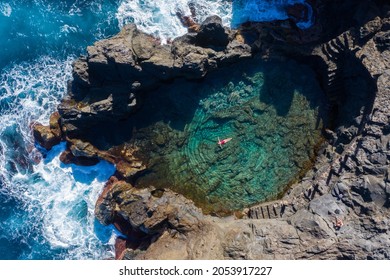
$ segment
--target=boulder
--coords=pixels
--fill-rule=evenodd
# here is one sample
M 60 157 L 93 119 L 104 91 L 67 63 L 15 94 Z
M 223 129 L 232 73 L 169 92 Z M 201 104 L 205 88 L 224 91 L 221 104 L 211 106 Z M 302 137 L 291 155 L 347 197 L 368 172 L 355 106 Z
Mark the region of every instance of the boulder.
M 60 119 L 61 117 L 58 111 L 55 112 L 50 115 L 49 126 L 51 131 L 55 136 L 56 137 L 60 139 L 62 138 L 62 133 L 60 123 Z
M 37 141 L 39 145 L 43 147 L 47 150 L 49 150 L 55 145 L 59 144 L 61 140 L 61 138 L 55 135 L 52 131 L 49 126 L 45 126 L 39 123 L 35 123 L 32 128 L 33 130 L 33 134 L 35 141 Z
M 120 177 L 124 178 L 125 179 L 129 179 L 139 172 L 140 172 L 146 169 L 146 166 L 141 163 L 143 162 L 139 161 L 135 161 L 129 162 L 124 160 L 120 160 L 116 165 L 116 169 Z
M 100 160 L 96 158 L 78 157 L 74 156 L 71 151 L 68 149 L 61 153 L 60 158 L 59 158 L 62 163 L 67 164 L 75 164 L 81 166 L 91 166 L 96 165 L 99 161 Z
M 77 139 L 71 139 L 71 144 L 69 148 L 72 154 L 77 157 L 81 157 L 90 158 L 94 159 L 98 157 L 99 152 L 94 146 L 87 142 Z
M 196 42 L 199 46 L 206 47 L 226 47 L 229 42 L 229 34 L 222 24 L 222 19 L 217 16 L 210 16 L 200 25 L 198 33 L 196 37 Z
M 167 229 L 173 229 L 179 232 L 187 232 L 197 227 L 203 216 L 198 208 L 196 208 L 192 202 L 184 197 L 169 190 L 158 192 L 157 196 L 153 195 L 154 189 L 139 189 L 133 188 L 130 184 L 112 177 L 97 201 L 95 208 L 95 214 L 97 218 L 102 224 L 107 225 L 113 223 L 118 220 L 123 220 L 131 227 L 130 230 L 136 232 L 141 232 L 150 235 L 161 233 Z
M 111 177 L 104 188 L 102 192 L 98 198 L 95 207 L 95 215 L 98 220 L 104 225 L 108 225 L 114 223 L 115 219 L 115 214 L 117 202 L 117 198 L 121 193 L 126 192 L 132 189 L 132 185 L 122 181 L 118 181 L 118 179 L 114 177 Z

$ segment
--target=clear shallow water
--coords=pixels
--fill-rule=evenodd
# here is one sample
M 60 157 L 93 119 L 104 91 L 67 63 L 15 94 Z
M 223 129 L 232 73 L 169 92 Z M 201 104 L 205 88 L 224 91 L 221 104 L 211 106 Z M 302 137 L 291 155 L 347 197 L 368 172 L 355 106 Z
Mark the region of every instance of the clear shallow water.
M 71 78 L 71 63 L 74 58 L 84 53 L 86 46 L 99 39 L 113 35 L 126 23 L 135 22 L 145 31 L 159 36 L 164 40 L 184 34 L 185 30 L 175 15 L 177 8 L 190 15 L 188 4 L 194 1 L 199 21 L 208 15 L 218 13 L 229 26 L 235 14 L 231 1 L 214 0 L 186 1 L 182 0 L 162 1 L 113 0 L 109 1 L 67 0 L 58 1 L 42 0 L 0 1 L 0 48 L 2 52 L 0 58 L 0 237 L 0 259 L 101 259 L 113 257 L 113 241 L 116 233 L 112 228 L 101 226 L 93 216 L 94 203 L 106 180 L 113 172 L 113 167 L 103 162 L 96 166 L 87 168 L 62 165 L 57 158 L 64 145 L 60 145 L 50 152 L 40 151 L 34 146 L 29 126 L 32 121 L 47 123 L 50 115 L 54 110 L 66 91 L 66 81 Z M 264 10 L 262 14 L 273 14 L 274 7 L 269 10 Z M 43 155 L 45 159 L 37 164 L 37 159 Z
M 315 148 L 321 141 L 321 130 L 323 123 L 323 116 L 320 108 L 323 104 L 323 95 L 311 70 L 293 62 L 272 62 L 252 61 L 237 65 L 232 69 L 213 74 L 199 84 L 178 83 L 173 93 L 167 88 L 149 96 L 148 105 L 135 122 L 136 126 L 145 123 L 145 128 L 138 128 L 133 144 L 141 146 L 140 155 L 144 154 L 149 166 L 148 172 L 138 178 L 137 185 L 141 187 L 151 185 L 162 188 L 167 186 L 193 199 L 206 211 L 224 212 L 239 209 L 260 202 L 274 198 L 309 167 L 315 154 Z M 218 139 L 232 138 L 232 140 L 221 147 L 217 144 Z M 151 121 L 149 115 L 158 110 L 165 112 Z

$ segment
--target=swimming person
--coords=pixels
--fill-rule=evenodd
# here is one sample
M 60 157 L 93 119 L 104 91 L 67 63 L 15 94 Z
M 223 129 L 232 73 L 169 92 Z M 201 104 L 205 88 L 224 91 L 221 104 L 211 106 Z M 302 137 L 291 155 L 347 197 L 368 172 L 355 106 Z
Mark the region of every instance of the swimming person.
M 220 139 L 218 136 L 218 144 L 222 150 L 222 145 L 223 145 L 230 141 L 231 139 L 232 141 L 232 138 L 228 138 L 221 140 Z

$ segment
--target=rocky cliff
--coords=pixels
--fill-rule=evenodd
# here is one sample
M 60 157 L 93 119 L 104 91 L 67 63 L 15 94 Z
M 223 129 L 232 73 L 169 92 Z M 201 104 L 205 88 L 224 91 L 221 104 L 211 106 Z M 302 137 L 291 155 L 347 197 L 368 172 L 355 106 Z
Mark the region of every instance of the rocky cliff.
M 390 255 L 390 126 L 390 7 L 382 1 L 312 1 L 317 15 L 315 26 L 306 31 L 297 29 L 291 21 L 251 24 L 246 24 L 239 31 L 222 27 L 219 17 L 211 17 L 192 32 L 163 46 L 157 39 L 141 32 L 132 24 L 112 38 L 100 41 L 88 48 L 88 55 L 74 62 L 73 79 L 69 84 L 68 95 L 58 107 L 59 113 L 52 116 L 50 127 L 36 126 L 34 132 L 37 141 L 48 149 L 62 138 L 68 142 L 68 149 L 61 157 L 63 161 L 90 164 L 101 158 L 116 164 L 117 174 L 110 179 L 96 204 L 96 215 L 103 224 L 113 224 L 128 237 L 116 240 L 117 258 L 124 259 L 388 259 Z M 224 217 L 206 215 L 189 200 L 171 190 L 150 188 L 138 189 L 132 186 L 133 179 L 146 168 L 133 146 L 126 144 L 134 131 L 123 131 L 124 123 L 133 116 L 144 102 L 143 94 L 179 79 L 200 80 L 209 72 L 254 56 L 279 59 L 287 56 L 313 67 L 328 99 L 328 110 L 332 120 L 331 125 L 323 131 L 327 141 L 320 150 L 313 168 L 279 200 L 257 205 Z M 340 22 L 331 22 L 332 16 Z

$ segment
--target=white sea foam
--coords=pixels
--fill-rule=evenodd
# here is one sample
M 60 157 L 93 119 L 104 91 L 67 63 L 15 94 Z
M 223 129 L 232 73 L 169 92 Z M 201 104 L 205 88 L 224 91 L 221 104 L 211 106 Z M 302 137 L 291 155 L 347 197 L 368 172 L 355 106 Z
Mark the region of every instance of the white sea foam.
M 214 15 L 219 15 L 222 19 L 225 25 L 229 25 L 231 18 L 231 5 L 230 1 L 214 0 L 201 0 L 197 1 L 191 0 L 174 0 L 170 1 L 162 0 L 123 0 L 119 7 L 116 15 L 120 27 L 128 23 L 136 23 L 140 29 L 159 38 L 164 42 L 186 33 L 186 29 L 181 23 L 175 12 L 179 11 L 185 15 L 192 15 L 188 4 L 192 3 L 195 7 L 198 22 L 203 21 L 207 16 Z
M 106 162 L 101 162 L 93 167 L 81 167 L 73 165 L 65 165 L 60 162 L 58 155 L 65 147 L 65 143 L 56 147 L 48 154 L 47 159 L 41 162 L 34 167 L 35 174 L 43 178 L 44 181 L 27 190 L 25 194 L 32 201 L 36 201 L 42 208 L 42 220 L 45 230 L 43 234 L 53 248 L 64 248 L 68 250 L 68 257 L 78 259 L 90 258 L 95 259 L 106 258 L 112 256 L 111 252 L 108 247 L 112 245 L 113 240 L 111 237 L 114 231 L 97 226 L 94 215 L 94 206 L 99 194 L 102 189 L 105 182 L 114 172 L 114 166 Z M 99 240 L 101 234 L 97 232 L 102 230 L 110 231 L 110 234 L 102 238 L 106 240 Z
M 15 64 L 11 67 L 4 69 L 0 75 L 0 112 L 1 116 L 0 129 L 0 143 L 2 147 L 2 155 L 0 158 L 0 173 L 3 181 L 7 186 L 11 185 L 11 181 L 16 172 L 25 173 L 26 171 L 21 170 L 22 165 L 17 163 L 28 158 L 27 150 L 31 151 L 33 144 L 30 127 L 31 122 L 36 121 L 47 124 L 51 112 L 53 112 L 58 102 L 65 92 L 66 86 L 66 82 L 71 76 L 71 57 L 65 60 L 58 60 L 48 56 L 42 56 L 34 61 Z
M 43 56 L 32 62 L 23 62 L 15 65 L 2 71 L 0 78 L 0 104 L 3 106 L 7 105 L 7 111 L 2 113 L 2 118 L 8 118 L 7 122 L 2 122 L 0 128 L 11 123 L 19 124 L 24 131 L 29 131 L 27 124 L 33 119 L 43 123 L 48 122 L 48 118 L 51 112 L 54 111 L 57 104 L 66 91 L 66 83 L 71 77 L 71 63 L 74 58 L 70 57 L 65 60 L 61 60 L 55 59 L 49 56 Z
M 60 163 L 58 154 L 66 147 L 64 143 L 53 148 L 40 163 L 34 164 L 30 157 L 38 153 L 33 144 L 29 124 L 33 121 L 37 121 L 47 124 L 49 117 L 66 91 L 66 81 L 71 78 L 71 66 L 72 56 L 64 60 L 59 60 L 45 55 L 31 62 L 24 62 L 3 70 L 0 76 L 0 111 L 2 120 L 0 124 L 0 177 L 2 184 L 0 191 L 8 197 L 13 197 L 22 203 L 24 214 L 12 215 L 4 223 L 10 231 L 13 239 L 20 239 L 31 247 L 40 246 L 41 241 L 31 235 L 36 233 L 34 227 L 38 229 L 39 235 L 52 250 L 65 250 L 61 258 L 78 259 L 96 259 L 113 257 L 113 229 L 109 227 L 104 227 L 96 221 L 93 213 L 95 202 L 105 182 L 114 171 L 114 167 L 104 161 L 93 167 L 79 167 Z M 34 258 L 34 251 L 25 253 L 21 258 Z
M 196 18 L 198 22 L 202 22 L 207 16 L 213 15 L 217 15 L 221 17 L 224 25 L 235 27 L 240 24 L 249 21 L 269 21 L 288 18 L 286 10 L 287 5 L 298 3 L 305 3 L 305 0 L 232 0 L 174 0 L 170 1 L 164 0 L 122 0 L 120 5 L 116 14 L 120 28 L 129 23 L 136 23 L 140 29 L 161 39 L 164 44 L 169 39 L 186 34 L 186 29 L 181 23 L 175 13 L 179 11 L 185 15 L 191 15 L 190 5 L 194 6 L 196 13 Z M 310 19 L 308 22 L 297 23 L 300 28 L 306 28 L 311 26 L 312 23 Z M 309 17 L 311 20 L 312 14 L 312 10 L 309 5 Z
M 12 8 L 10 4 L 8 3 L 6 3 L 0 2 L 0 13 L 7 17 L 10 17 L 12 13 Z
M 58 59 L 48 56 L 42 56 L 32 61 L 13 64 L 0 72 L 0 192 L 5 193 L 6 197 L 18 199 L 25 210 L 22 214 L 9 216 L 2 224 L 7 226 L 7 232 L 12 235 L 12 239 L 19 239 L 32 248 L 33 252 L 28 253 L 20 258 L 34 258 L 34 251 L 38 251 L 43 242 L 53 250 L 57 249 L 64 253 L 58 258 L 87 259 L 110 258 L 113 253 L 113 242 L 115 235 L 111 227 L 105 227 L 96 222 L 93 212 L 95 202 L 106 180 L 113 172 L 113 167 L 104 161 L 93 167 L 63 166 L 57 157 L 64 148 L 64 144 L 59 145 L 46 155 L 45 160 L 33 165 L 33 159 L 39 153 L 33 142 L 29 126 L 32 121 L 38 121 L 44 124 L 48 123 L 49 117 L 66 91 L 66 81 L 71 78 L 71 62 L 74 58 Z M 234 15 L 247 13 L 255 17 L 259 13 L 249 6 L 245 6 L 243 11 L 237 10 L 232 12 L 232 1 L 214 0 L 121 0 L 116 16 L 120 26 L 134 21 L 140 29 L 159 37 L 164 41 L 186 33 L 175 13 L 179 10 L 186 15 L 192 14 L 188 4 L 192 3 L 195 7 L 198 21 L 203 21 L 207 16 L 216 14 L 223 18 L 224 25 L 229 25 Z M 10 4 L 0 2 L 0 16 L 10 17 L 13 12 Z M 68 35 L 76 31 L 74 26 L 64 22 L 60 30 Z M 82 9 L 76 4 L 70 8 L 69 15 L 82 15 Z M 102 10 L 101 3 L 97 0 L 91 9 L 99 14 Z M 47 11 L 53 10 L 46 2 L 37 0 Z M 100 27 L 99 23 L 96 32 L 103 34 L 104 26 Z M 279 10 L 274 9 L 275 17 L 280 17 Z M 108 22 L 112 22 L 109 14 Z M 96 37 L 104 37 L 99 33 Z M 268 9 L 264 13 L 271 13 Z
M 66 33 L 75 33 L 79 32 L 79 31 L 78 27 L 72 26 L 66 24 L 62 26 L 61 25 L 60 32 L 68 34 Z

